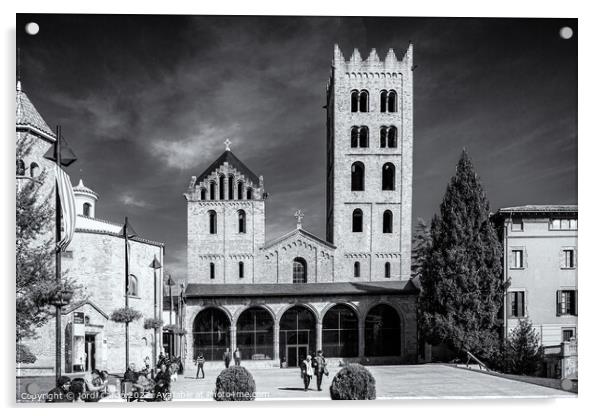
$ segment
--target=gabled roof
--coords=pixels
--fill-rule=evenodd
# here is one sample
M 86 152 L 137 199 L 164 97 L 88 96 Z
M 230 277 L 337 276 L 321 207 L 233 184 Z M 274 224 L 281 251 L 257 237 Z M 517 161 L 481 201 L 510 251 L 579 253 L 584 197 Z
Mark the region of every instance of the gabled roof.
M 283 235 L 264 244 L 263 249 L 265 250 L 270 248 L 286 240 L 291 237 L 296 235 L 300 235 L 311 240 L 313 240 L 318 243 L 326 246 L 332 249 L 336 249 L 336 246 L 316 236 L 302 228 L 297 228 Z
M 515 215 L 534 215 L 557 214 L 576 214 L 578 211 L 578 205 L 522 205 L 524 206 L 505 207 L 499 209 L 495 215 L 497 217 L 503 217 Z
M 241 161 L 229 150 L 225 150 L 223 154 L 211 164 L 202 174 L 198 176 L 195 185 L 199 184 L 226 162 L 237 170 L 253 183 L 255 186 L 259 186 L 259 177 L 255 174 Z
M 185 293 L 186 298 L 244 297 L 255 296 L 267 297 L 272 296 L 312 296 L 377 295 L 406 294 L 416 294 L 420 291 L 410 280 L 400 281 L 362 282 L 311 283 L 305 284 L 295 284 L 291 283 L 281 284 L 188 284 Z
M 95 310 L 106 319 L 109 319 L 109 315 L 101 308 L 96 303 L 89 299 L 84 299 L 84 300 L 71 304 L 64 308 L 61 311 L 64 316 L 86 305 L 90 305 Z
M 17 127 L 26 127 L 43 134 L 52 139 L 56 136 L 55 135 L 25 93 L 21 90 L 21 82 L 18 80 L 16 90 L 16 123 Z

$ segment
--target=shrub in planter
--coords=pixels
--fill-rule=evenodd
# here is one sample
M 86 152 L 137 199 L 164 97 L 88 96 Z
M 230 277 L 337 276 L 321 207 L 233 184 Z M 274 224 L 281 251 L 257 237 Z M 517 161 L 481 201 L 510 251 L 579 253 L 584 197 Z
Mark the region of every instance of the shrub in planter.
M 342 368 L 335 376 L 330 387 L 330 395 L 332 400 L 374 400 L 376 397 L 375 384 L 375 380 L 371 373 L 363 366 L 359 364 L 351 364 Z
M 158 329 L 163 325 L 163 321 L 161 319 L 157 318 L 146 318 L 144 322 L 144 329 Z
M 122 323 L 130 323 L 135 320 L 140 319 L 143 315 L 138 311 L 129 307 L 128 308 L 122 307 L 124 308 L 119 308 L 113 311 L 110 316 L 110 319 L 115 322 Z
M 233 366 L 222 371 L 216 379 L 216 385 L 214 393 L 214 400 L 219 401 L 254 401 L 256 385 L 252 375 L 246 368 L 238 366 Z

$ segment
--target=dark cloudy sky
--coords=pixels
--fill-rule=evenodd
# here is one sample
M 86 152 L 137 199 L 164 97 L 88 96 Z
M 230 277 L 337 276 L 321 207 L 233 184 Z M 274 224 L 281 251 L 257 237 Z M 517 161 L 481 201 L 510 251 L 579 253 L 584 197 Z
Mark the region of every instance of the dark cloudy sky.
M 325 95 L 334 44 L 338 43 L 347 58 L 356 46 L 365 58 L 374 46 L 382 59 L 392 46 L 400 58 L 411 39 L 415 45 L 414 100 L 414 217 L 430 218 L 437 208 L 463 146 L 469 151 L 490 198 L 492 209 L 520 204 L 577 203 L 577 20 L 569 19 L 324 18 L 275 17 L 17 15 L 17 32 L 23 88 L 51 127 L 59 124 L 79 160 L 68 170 L 75 183 L 81 176 L 86 184 L 101 195 L 97 216 L 119 222 L 127 214 L 137 231 L 145 237 L 166 242 L 166 266 L 179 278 L 185 277 L 186 205 L 182 195 L 192 175 L 197 175 L 224 151 L 223 140 L 232 138 L 232 151 L 259 175 L 263 175 L 270 197 L 267 203 L 267 236 L 271 239 L 295 227 L 294 211 L 299 208 L 305 211 L 304 227 L 323 237 L 325 233 Z M 41 30 L 35 37 L 21 31 L 28 21 L 38 22 Z M 559 29 L 570 25 L 576 34 L 569 41 L 559 37 Z

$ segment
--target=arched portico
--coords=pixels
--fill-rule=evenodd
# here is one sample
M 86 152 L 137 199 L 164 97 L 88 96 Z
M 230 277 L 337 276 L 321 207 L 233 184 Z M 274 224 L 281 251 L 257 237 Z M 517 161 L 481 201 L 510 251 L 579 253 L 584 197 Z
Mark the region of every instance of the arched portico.
M 230 332 L 231 322 L 227 314 L 222 309 L 215 307 L 208 307 L 201 310 L 194 319 L 192 327 L 193 347 L 193 357 L 195 358 L 202 353 L 207 361 L 214 361 L 221 360 L 226 348 L 230 348 L 231 340 Z
M 286 362 L 289 367 L 298 367 L 300 358 L 315 352 L 317 348 L 316 337 L 317 329 L 317 315 L 308 306 L 299 304 L 288 308 L 282 315 L 279 322 L 279 354 L 282 360 Z

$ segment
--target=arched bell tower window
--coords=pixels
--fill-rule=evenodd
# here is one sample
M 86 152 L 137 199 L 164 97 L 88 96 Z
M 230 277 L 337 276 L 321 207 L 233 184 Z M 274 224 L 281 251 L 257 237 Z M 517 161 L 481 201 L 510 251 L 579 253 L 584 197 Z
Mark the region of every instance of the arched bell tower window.
M 361 148 L 369 148 L 369 130 L 367 126 L 353 126 L 351 130 L 351 147 L 354 148 L 360 147 Z
M 241 261 L 238 263 L 239 267 L 239 278 L 244 278 L 244 263 L 245 262 Z
M 391 126 L 388 130 L 387 135 L 387 147 L 392 148 L 396 148 L 397 146 L 397 129 L 395 126 Z
M 359 95 L 359 111 L 362 112 L 368 112 L 369 110 L 369 95 L 368 91 L 364 90 L 362 90 Z
M 364 164 L 358 161 L 352 164 L 351 169 L 351 191 L 364 191 Z
M 384 163 L 382 170 L 382 190 L 395 190 L 395 166 L 391 163 Z
M 385 263 L 384 274 L 385 274 L 384 277 L 386 278 L 390 278 L 391 276 L 391 264 L 388 262 Z
M 352 216 L 352 232 L 362 232 L 363 230 L 363 212 L 361 209 L 357 208 L 353 211 Z
M 383 214 L 383 233 L 392 233 L 393 213 L 389 210 L 385 210 Z
M 238 232 L 241 233 L 246 233 L 246 214 L 244 210 L 239 210 L 238 213 Z
M 132 274 L 131 273 L 128 277 L 128 296 L 138 296 L 139 294 L 138 280 L 136 276 Z
M 209 212 L 208 210 L 209 222 L 209 233 L 212 234 L 217 234 L 217 215 L 216 211 L 212 210 L 210 210 Z
M 293 283 L 307 283 L 307 263 L 304 259 L 300 257 L 296 257 L 293 261 Z
M 37 176 L 39 167 L 37 163 L 33 162 L 30 165 L 30 177 L 32 177 L 32 178 Z
M 220 200 L 224 200 L 225 198 L 225 179 L 223 175 L 220 175 L 219 178 L 219 198 Z
M 90 217 L 91 205 L 91 204 L 86 202 L 86 203 L 83 204 L 83 215 L 87 217 Z
M 215 279 L 215 263 L 211 262 L 210 265 L 209 269 L 210 273 L 210 279 Z
M 397 112 L 397 96 L 396 91 L 392 90 L 391 89 L 388 93 L 387 100 L 387 111 L 390 112 Z
M 250 186 L 249 188 L 248 186 L 246 194 L 246 199 L 250 200 L 253 199 L 253 190 Z
M 206 200 L 206 194 L 207 192 L 205 188 L 201 188 L 200 195 L 201 200 Z
M 215 200 L 216 198 L 216 184 L 215 182 L 211 182 L 210 185 L 210 198 L 211 200 Z
M 228 198 L 229 200 L 233 200 L 234 198 L 234 182 L 235 180 L 233 175 L 230 175 L 228 178 Z
M 384 112 L 383 113 L 387 111 L 387 92 L 386 90 L 382 90 L 380 93 L 380 112 Z
M 359 93 L 357 90 L 353 90 L 351 93 L 351 112 L 358 112 L 359 104 Z
M 242 182 L 238 182 L 237 191 L 237 197 L 240 201 L 241 200 L 243 199 L 244 191 L 244 186 Z
M 359 278 L 361 275 L 361 267 L 360 262 L 356 261 L 354 264 L 354 276 L 355 278 Z

